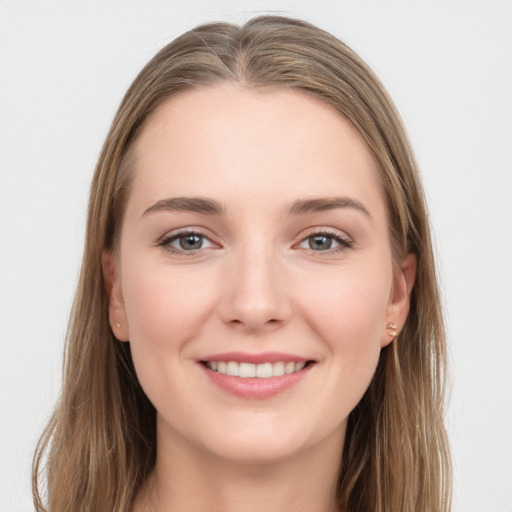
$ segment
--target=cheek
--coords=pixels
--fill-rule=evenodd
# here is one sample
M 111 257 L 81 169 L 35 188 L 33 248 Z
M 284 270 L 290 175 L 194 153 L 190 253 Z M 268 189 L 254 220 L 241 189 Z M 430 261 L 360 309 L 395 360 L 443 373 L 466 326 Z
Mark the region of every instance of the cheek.
M 201 272 L 191 273 L 182 268 L 171 268 L 167 265 L 158 265 L 144 264 L 143 258 L 126 259 L 123 288 L 132 357 L 137 377 L 144 391 L 159 413 L 165 415 L 166 421 L 179 426 L 188 416 L 188 397 L 198 393 L 193 387 L 198 384 L 190 379 L 190 372 L 195 363 L 194 341 L 200 336 L 200 332 L 212 310 L 212 290 L 207 286 L 208 280 Z
M 130 344 L 135 368 L 140 381 L 147 394 L 157 401 L 161 382 L 167 382 L 170 375 L 179 375 L 194 363 L 190 355 L 193 345 L 189 342 L 195 339 L 213 308 L 213 291 L 204 284 L 209 282 L 199 273 L 192 275 L 180 269 L 170 270 L 168 266 L 145 267 L 139 262 L 133 261 L 133 267 L 127 259 L 123 287 L 123 293 L 128 324 Z
M 305 280 L 301 294 L 303 298 L 302 308 L 303 314 L 308 316 L 312 324 L 334 335 L 338 333 L 341 338 L 349 340 L 354 337 L 360 339 L 372 338 L 371 333 L 381 335 L 391 292 L 392 276 L 391 264 L 387 265 L 379 261 L 373 264 L 363 265 L 357 267 L 353 266 L 316 276 L 315 280 Z
M 128 320 L 130 340 L 148 343 L 167 343 L 191 337 L 200 326 L 202 317 L 208 313 L 212 306 L 213 290 L 209 290 L 207 276 L 200 272 L 188 273 L 181 269 L 171 269 L 165 265 L 144 268 L 135 261 L 131 267 L 128 260 L 125 275 L 130 276 L 123 281 L 123 295 Z
M 391 264 L 385 265 L 381 262 L 358 268 L 348 268 L 334 276 L 327 276 L 313 285 L 309 284 L 302 294 L 307 299 L 302 304 L 302 314 L 307 320 L 307 325 L 313 330 L 316 337 L 322 340 L 332 361 L 333 379 L 343 380 L 343 385 L 350 389 L 357 390 L 356 394 L 364 391 L 369 383 L 377 364 L 381 348 L 382 333 L 385 329 L 386 314 L 392 282 Z

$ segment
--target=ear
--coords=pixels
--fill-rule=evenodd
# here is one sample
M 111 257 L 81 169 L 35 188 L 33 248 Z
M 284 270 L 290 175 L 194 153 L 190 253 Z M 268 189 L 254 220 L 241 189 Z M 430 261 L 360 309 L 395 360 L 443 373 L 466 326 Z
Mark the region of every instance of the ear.
M 120 341 L 128 341 L 129 337 L 128 327 L 121 287 L 121 282 L 118 259 L 110 252 L 105 251 L 102 256 L 102 263 L 107 295 L 109 300 L 109 322 L 114 336 Z
M 410 299 L 416 275 L 417 263 L 417 258 L 415 254 L 411 253 L 406 256 L 394 274 L 392 291 L 386 312 L 386 322 L 384 327 L 381 346 L 383 347 L 389 344 L 398 334 L 404 325 L 406 321 L 410 306 Z

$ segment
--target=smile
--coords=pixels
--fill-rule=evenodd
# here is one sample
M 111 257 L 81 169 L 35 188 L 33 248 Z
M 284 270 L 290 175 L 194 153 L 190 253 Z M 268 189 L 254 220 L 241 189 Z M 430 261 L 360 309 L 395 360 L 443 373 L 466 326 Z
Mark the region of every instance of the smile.
M 209 381 L 216 387 L 231 395 L 245 399 L 260 400 L 269 399 L 295 387 L 305 379 L 317 362 L 302 356 L 275 352 L 256 353 L 230 352 L 221 354 L 209 355 L 197 361 Z
M 278 361 L 273 363 L 269 362 L 259 364 L 255 364 L 247 362 L 225 361 L 206 361 L 204 364 L 208 369 L 221 374 L 237 377 L 246 378 L 255 378 L 266 379 L 274 377 L 278 377 L 295 373 L 300 371 L 306 366 L 307 362 L 292 362 Z

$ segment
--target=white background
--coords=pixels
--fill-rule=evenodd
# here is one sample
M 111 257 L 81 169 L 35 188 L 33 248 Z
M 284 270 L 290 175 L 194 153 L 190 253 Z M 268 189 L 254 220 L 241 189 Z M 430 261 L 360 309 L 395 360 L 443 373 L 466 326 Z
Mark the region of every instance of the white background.
M 253 15 L 271 11 L 305 18 L 345 40 L 375 68 L 398 105 L 407 126 L 423 172 L 436 235 L 449 330 L 453 388 L 448 418 L 456 469 L 455 508 L 457 512 L 512 512 L 512 59 L 512 0 L 442 0 L 235 1 L 50 1 L 0 0 L 0 512 L 32 511 L 30 492 L 30 463 L 35 443 L 58 392 L 63 341 L 81 254 L 88 186 L 100 147 L 118 103 L 136 73 L 159 48 L 184 31 L 210 19 L 242 22 Z

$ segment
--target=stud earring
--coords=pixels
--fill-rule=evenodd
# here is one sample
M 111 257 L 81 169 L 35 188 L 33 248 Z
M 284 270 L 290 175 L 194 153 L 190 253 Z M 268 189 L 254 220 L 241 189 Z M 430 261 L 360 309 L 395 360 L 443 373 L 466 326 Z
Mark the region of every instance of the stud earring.
M 121 327 L 119 323 L 117 323 L 115 324 L 118 329 L 122 328 Z
M 394 323 L 390 322 L 387 325 L 387 330 L 388 328 L 387 334 L 392 337 L 394 337 L 397 335 L 397 331 L 398 325 Z

